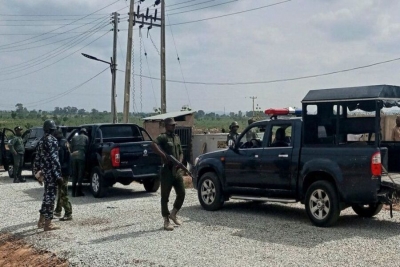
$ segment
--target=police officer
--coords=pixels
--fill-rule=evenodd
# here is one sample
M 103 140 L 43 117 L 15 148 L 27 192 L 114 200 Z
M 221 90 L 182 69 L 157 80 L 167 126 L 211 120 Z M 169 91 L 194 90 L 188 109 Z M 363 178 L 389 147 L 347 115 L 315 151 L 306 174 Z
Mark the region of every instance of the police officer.
M 86 155 L 88 147 L 89 141 L 87 136 L 87 132 L 86 128 L 81 128 L 78 135 L 74 136 L 71 141 L 71 148 L 72 170 L 72 197 L 77 197 L 84 196 L 84 193 L 82 191 L 82 182 L 84 174 L 85 168 Z M 76 186 L 78 182 L 78 187 Z
M 234 121 L 230 124 L 229 128 L 230 130 L 227 136 L 227 139 L 226 143 L 228 147 L 230 147 L 234 145 L 237 139 L 239 134 L 237 132 L 239 128 L 239 124 L 235 121 Z
M 22 182 L 26 182 L 25 178 L 22 177 L 21 174 L 24 161 L 24 157 L 25 149 L 23 141 L 21 137 L 23 128 L 19 126 L 18 126 L 14 128 L 15 135 L 14 138 L 10 140 L 10 150 L 12 154 L 13 158 L 13 170 L 14 178 L 13 182 L 16 183 Z
M 59 161 L 61 166 L 61 170 L 63 179 L 63 184 L 58 188 L 57 195 L 57 199 L 56 206 L 54 214 L 55 217 L 61 217 L 62 207 L 65 212 L 64 217 L 60 218 L 61 221 L 65 221 L 72 220 L 72 206 L 68 198 L 68 179 L 70 175 L 70 158 L 69 145 L 61 130 L 56 130 L 55 136 L 58 142 L 59 152 Z
M 38 228 L 44 228 L 44 231 L 56 230 L 60 228 L 52 223 L 55 200 L 57 191 L 57 187 L 62 185 L 63 180 L 61 170 L 58 153 L 58 144 L 57 140 L 53 135 L 56 128 L 56 123 L 52 120 L 46 120 L 43 125 L 43 129 L 45 134 L 39 142 L 37 147 L 33 170 L 35 177 L 39 176 L 38 173 L 41 172 L 44 177 L 44 192 L 42 204 L 40 211 L 40 217 L 38 223 Z
M 164 219 L 164 229 L 170 231 L 174 229 L 169 220 L 170 219 L 177 225 L 181 225 L 182 223 L 177 217 L 177 213 L 182 206 L 185 198 L 185 190 L 181 171 L 176 169 L 176 167 L 167 158 L 166 154 L 173 156 L 181 162 L 183 159 L 183 155 L 182 148 L 179 136 L 175 134 L 175 129 L 176 123 L 173 118 L 165 118 L 164 123 L 166 132 L 159 135 L 155 141 L 151 145 L 154 152 L 161 156 L 163 164 L 161 172 L 161 212 Z M 171 211 L 171 213 L 168 208 L 169 197 L 173 186 L 177 195 Z

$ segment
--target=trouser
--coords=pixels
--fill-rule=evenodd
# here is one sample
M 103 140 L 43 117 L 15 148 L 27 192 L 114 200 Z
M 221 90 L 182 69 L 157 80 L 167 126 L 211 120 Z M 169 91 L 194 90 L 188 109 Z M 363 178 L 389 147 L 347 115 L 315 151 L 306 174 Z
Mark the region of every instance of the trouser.
M 53 219 L 53 213 L 56 196 L 57 191 L 57 187 L 56 178 L 46 178 L 45 176 L 44 185 L 44 192 L 42 204 L 40 211 L 39 210 L 40 214 L 44 215 L 45 219 L 49 220 Z
M 64 176 L 63 177 L 63 182 L 62 186 L 59 186 L 57 192 L 57 201 L 55 211 L 57 213 L 61 213 L 63 207 L 64 209 L 66 217 L 72 214 L 72 206 L 68 198 L 68 176 L 66 175 Z
M 72 172 L 73 176 L 72 177 L 72 181 L 73 185 L 76 185 L 77 182 L 80 186 L 82 184 L 85 168 L 85 160 L 81 159 L 74 159 L 73 157 L 72 162 Z
M 176 193 L 176 198 L 173 207 L 178 210 L 182 207 L 185 197 L 185 191 L 182 174 L 180 170 L 173 175 L 172 168 L 165 166 L 161 170 L 161 212 L 163 217 L 167 217 L 170 213 L 168 207 L 170 193 L 173 187 Z
M 23 167 L 24 155 L 18 153 L 17 155 L 13 155 L 13 167 L 14 179 L 21 179 L 22 167 Z

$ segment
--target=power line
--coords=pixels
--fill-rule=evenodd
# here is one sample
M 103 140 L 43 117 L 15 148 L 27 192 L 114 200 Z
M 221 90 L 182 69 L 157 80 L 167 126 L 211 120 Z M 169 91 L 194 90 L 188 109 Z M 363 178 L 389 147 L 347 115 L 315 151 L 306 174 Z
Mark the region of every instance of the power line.
M 71 93 L 81 87 L 85 84 L 97 77 L 104 72 L 109 69 L 108 67 L 106 68 L 94 76 L 90 78 L 82 83 L 76 86 L 57 95 L 37 101 L 31 102 L 26 104 L 26 106 L 33 107 L 44 104 L 46 104 L 62 97 L 70 93 Z M 32 105 L 33 104 L 35 105 Z
M 186 6 L 175 8 L 167 10 L 165 11 L 169 11 L 176 10 L 186 8 L 193 6 L 195 6 L 205 4 L 210 2 L 214 2 L 216 0 L 207 0 L 199 3 Z
M 42 63 L 47 61 L 52 58 L 54 58 L 69 50 L 69 49 L 93 36 L 97 32 L 93 32 L 93 33 L 86 34 L 86 36 L 82 36 L 74 37 L 74 39 L 67 43 L 62 45 L 55 49 L 50 53 L 48 52 L 38 57 L 23 63 L 18 64 L 6 70 L 1 72 L 0 75 L 7 75 L 27 69 L 29 69 Z M 109 23 L 98 26 L 96 29 L 100 29 L 104 28 L 109 25 L 107 24 Z M 27 64 L 25 63 L 32 61 L 31 63 Z M 22 65 L 21 67 L 17 67 L 17 65 Z
M 284 1 L 275 3 L 264 6 L 259 7 L 242 11 L 231 13 L 213 17 L 196 20 L 178 23 L 166 25 L 167 26 L 171 26 L 180 25 L 198 22 L 215 19 L 230 16 L 240 14 L 257 10 L 278 5 L 292 1 L 293 0 L 286 0 Z
M 26 73 L 26 74 L 14 77 L 13 77 L 6 79 L 0 80 L 0 82 L 17 79 L 23 77 L 28 76 L 26 75 L 32 74 L 58 63 L 68 57 L 72 55 L 86 47 L 104 36 L 110 32 L 106 32 L 106 33 L 97 38 L 84 46 L 78 49 L 73 52 L 62 58 L 57 61 L 43 67 L 34 71 Z M 6 89 L 5 87 L 4 89 Z
M 28 38 L 27 39 L 12 43 L 5 45 L 0 46 L 1 47 L 5 46 L 12 45 L 30 40 L 40 36 L 48 34 L 65 27 L 70 24 L 66 24 L 67 25 L 62 26 L 45 33 L 39 35 L 34 37 Z M 70 23 L 71 25 L 74 22 L 80 21 L 81 20 L 106 8 L 120 1 L 118 0 L 110 4 L 91 13 L 85 16 L 74 21 Z
M 191 12 L 205 9 L 214 7 L 223 5 L 228 4 L 233 2 L 237 2 L 239 0 L 233 0 L 231 1 L 230 1 L 222 3 L 217 4 L 204 7 L 198 8 L 191 10 L 184 11 L 172 13 L 168 13 L 169 16 L 171 16 L 179 14 Z
M 389 63 L 400 60 L 400 56 L 399 58 L 392 59 L 361 66 L 335 71 L 319 74 L 310 75 L 291 78 L 278 79 L 274 80 L 260 81 L 245 82 L 225 83 L 220 82 L 212 83 L 203 82 L 187 81 L 183 81 L 166 79 L 166 81 L 174 83 L 182 83 L 202 85 L 225 86 L 245 85 L 264 84 L 272 83 L 285 82 L 306 79 L 320 77 L 325 76 L 357 70 L 371 67 L 375 66 Z M 157 80 L 161 80 L 158 78 L 142 75 L 142 77 Z M 139 74 L 134 74 L 137 76 Z

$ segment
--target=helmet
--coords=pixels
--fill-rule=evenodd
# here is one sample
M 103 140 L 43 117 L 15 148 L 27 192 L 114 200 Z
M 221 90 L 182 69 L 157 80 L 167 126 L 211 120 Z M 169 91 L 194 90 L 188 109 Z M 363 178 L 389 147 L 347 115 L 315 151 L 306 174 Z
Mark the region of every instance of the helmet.
M 164 125 L 176 125 L 176 123 L 174 119 L 175 118 L 166 118 L 164 121 Z
M 22 127 L 18 126 L 14 128 L 14 131 L 21 131 L 24 129 Z
M 43 130 L 46 132 L 48 132 L 52 130 L 56 130 L 57 127 L 56 126 L 55 122 L 52 120 L 49 119 L 45 121 L 43 125 Z
M 248 123 L 249 125 L 255 122 L 256 121 L 252 118 L 251 117 L 248 121 Z
M 239 124 L 235 121 L 234 121 L 230 124 L 229 129 L 232 129 L 234 127 L 238 127 L 239 129 Z
M 79 131 L 79 133 L 83 133 L 87 135 L 88 133 L 86 128 L 81 128 Z

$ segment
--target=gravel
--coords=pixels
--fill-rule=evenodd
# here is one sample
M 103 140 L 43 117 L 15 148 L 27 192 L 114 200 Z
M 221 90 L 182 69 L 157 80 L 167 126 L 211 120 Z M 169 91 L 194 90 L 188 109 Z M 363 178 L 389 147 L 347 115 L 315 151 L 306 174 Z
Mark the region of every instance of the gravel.
M 71 266 L 316 266 L 398 266 L 400 262 L 400 212 L 394 212 L 394 217 L 390 218 L 389 211 L 383 210 L 373 219 L 361 219 L 350 209 L 343 210 L 337 224 L 330 228 L 319 228 L 312 226 L 302 204 L 283 204 L 234 201 L 227 202 L 221 211 L 209 212 L 202 209 L 197 199 L 197 192 L 193 189 L 187 189 L 186 200 L 180 214 L 184 224 L 170 232 L 162 230 L 163 223 L 160 212 L 160 193 L 146 193 L 141 185 L 135 183 L 128 186 L 117 185 L 111 189 L 106 198 L 96 199 L 90 195 L 89 186 L 85 187 L 86 197 L 70 198 L 73 206 L 73 221 L 61 222 L 54 221 L 63 228 L 57 231 L 47 232 L 37 230 L 36 225 L 43 192 L 43 188 L 30 178 L 24 184 L 13 184 L 6 172 L 0 172 L 0 231 L 16 234 L 37 248 L 48 250 L 69 261 Z M 171 199 L 175 199 L 175 194 L 171 193 Z

